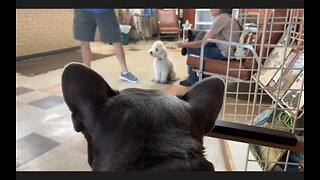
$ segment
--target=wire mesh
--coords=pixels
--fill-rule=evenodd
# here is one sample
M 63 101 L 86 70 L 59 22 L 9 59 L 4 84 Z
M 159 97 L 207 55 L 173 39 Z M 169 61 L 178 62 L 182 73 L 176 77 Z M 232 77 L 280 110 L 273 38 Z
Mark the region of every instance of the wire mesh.
M 290 132 L 298 136 L 304 136 L 304 9 L 239 9 L 233 12 L 233 16 L 243 27 L 240 38 L 240 43 L 244 45 L 251 45 L 257 54 L 259 58 L 254 57 L 250 51 L 242 46 L 233 47 L 229 44 L 229 51 L 230 53 L 230 48 L 236 48 L 236 52 L 233 56 L 229 53 L 226 72 L 223 75 L 211 72 L 207 72 L 203 70 L 203 63 L 200 58 L 199 74 L 203 73 L 223 77 L 226 85 L 225 91 L 224 104 L 222 110 L 222 120 L 238 123 Z M 279 149 L 253 144 L 246 144 L 246 151 L 243 169 L 234 169 L 249 171 L 256 170 L 269 171 L 304 171 L 304 152 L 294 152 L 284 149 Z M 230 36 L 237 32 L 233 30 Z M 244 75 L 249 76 L 249 78 L 244 78 Z M 233 27 L 233 23 L 231 23 L 231 30 Z
M 262 64 L 256 66 L 253 62 L 250 67 L 243 65 L 253 56 L 248 53 L 240 57 L 239 68 L 227 68 L 226 79 L 225 100 L 223 108 L 223 120 L 246 124 L 285 131 L 289 131 L 296 135 L 304 136 L 304 9 L 240 9 L 237 18 L 244 28 L 242 33 L 245 32 L 251 36 L 250 40 L 242 43 L 252 45 L 257 52 Z M 294 152 L 284 149 L 279 149 L 252 144 L 248 144 L 247 149 L 246 160 L 244 170 L 251 171 L 249 163 L 256 163 L 264 171 L 303 171 L 304 152 Z M 246 81 L 239 81 L 241 71 L 250 71 L 250 79 Z M 233 71 L 238 71 L 238 77 L 229 78 L 228 74 Z

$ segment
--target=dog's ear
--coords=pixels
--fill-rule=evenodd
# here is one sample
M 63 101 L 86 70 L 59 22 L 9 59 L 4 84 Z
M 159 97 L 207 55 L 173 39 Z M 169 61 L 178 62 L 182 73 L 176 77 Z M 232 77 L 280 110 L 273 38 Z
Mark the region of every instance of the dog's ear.
M 74 128 L 78 133 L 84 129 L 90 130 L 95 123 L 96 122 L 91 122 L 94 118 L 95 114 L 94 113 L 99 111 L 99 108 L 103 108 L 103 105 L 109 98 L 118 94 L 118 92 L 111 89 L 111 88 L 100 75 L 95 72 L 89 68 L 79 63 L 69 63 L 64 69 L 62 76 L 62 91 L 64 99 L 67 105 L 72 113 L 72 119 Z
M 166 50 L 165 46 L 163 46 L 161 52 L 161 59 L 167 59 L 168 55 L 167 52 L 167 48 Z
M 223 103 L 224 89 L 225 86 L 223 81 L 219 78 L 215 78 L 211 77 L 212 78 L 207 78 L 199 82 L 193 86 L 191 90 L 181 97 L 180 98 L 186 101 L 190 106 L 191 114 L 193 121 L 192 123 L 202 132 L 206 134 L 210 132 L 214 126 L 216 120 L 221 109 Z

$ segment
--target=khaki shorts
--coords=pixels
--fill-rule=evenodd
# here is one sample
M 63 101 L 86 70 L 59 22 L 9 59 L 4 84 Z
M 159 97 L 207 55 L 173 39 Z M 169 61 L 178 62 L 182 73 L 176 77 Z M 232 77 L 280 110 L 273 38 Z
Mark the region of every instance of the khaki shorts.
M 73 34 L 75 39 L 82 41 L 92 42 L 93 41 L 95 36 L 96 28 L 98 25 L 100 36 L 101 42 L 107 43 L 120 42 L 122 38 L 121 33 L 117 19 L 114 10 L 99 13 L 95 13 L 84 10 L 79 9 L 75 9 L 74 11 L 73 28 Z

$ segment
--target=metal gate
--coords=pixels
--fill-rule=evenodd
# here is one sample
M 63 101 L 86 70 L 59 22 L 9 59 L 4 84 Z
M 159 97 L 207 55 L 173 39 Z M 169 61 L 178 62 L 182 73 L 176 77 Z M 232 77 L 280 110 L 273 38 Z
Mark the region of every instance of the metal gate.
M 226 135 L 214 137 L 226 137 L 230 151 L 229 156 L 233 161 L 233 170 L 248 171 L 304 171 L 304 9 L 240 9 L 237 11 L 233 11 L 233 15 L 243 27 L 241 34 L 240 43 L 225 42 L 221 42 L 214 40 L 209 40 L 202 44 L 202 49 L 207 42 L 225 43 L 237 48 L 236 53 L 228 57 L 226 72 L 223 74 L 205 71 L 203 53 L 200 57 L 199 69 L 197 69 L 199 75 L 206 74 L 210 74 L 216 76 L 221 76 L 225 81 L 226 86 L 225 91 L 224 104 L 220 116 L 223 121 L 276 130 L 271 132 L 268 137 L 264 137 L 268 143 L 261 143 L 254 139 L 248 140 L 244 140 Z M 294 136 L 295 143 L 293 147 L 271 143 L 280 139 L 282 135 L 272 137 L 274 131 L 276 133 L 287 132 Z M 246 143 L 237 144 L 237 141 Z M 239 167 L 237 163 L 243 164 Z

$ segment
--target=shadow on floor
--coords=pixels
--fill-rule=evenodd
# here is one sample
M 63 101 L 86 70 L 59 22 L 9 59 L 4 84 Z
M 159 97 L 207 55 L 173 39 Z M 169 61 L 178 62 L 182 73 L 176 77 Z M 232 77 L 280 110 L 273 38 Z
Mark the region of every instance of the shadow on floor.
M 32 76 L 48 72 L 49 71 L 57 69 L 62 68 L 67 64 L 71 62 L 82 62 L 81 53 L 80 51 L 72 51 L 70 52 L 69 52 L 57 54 L 41 57 L 23 61 L 20 61 L 16 62 L 16 72 L 28 76 Z M 92 53 L 92 61 L 96 60 L 114 55 L 114 53 L 106 55 Z

